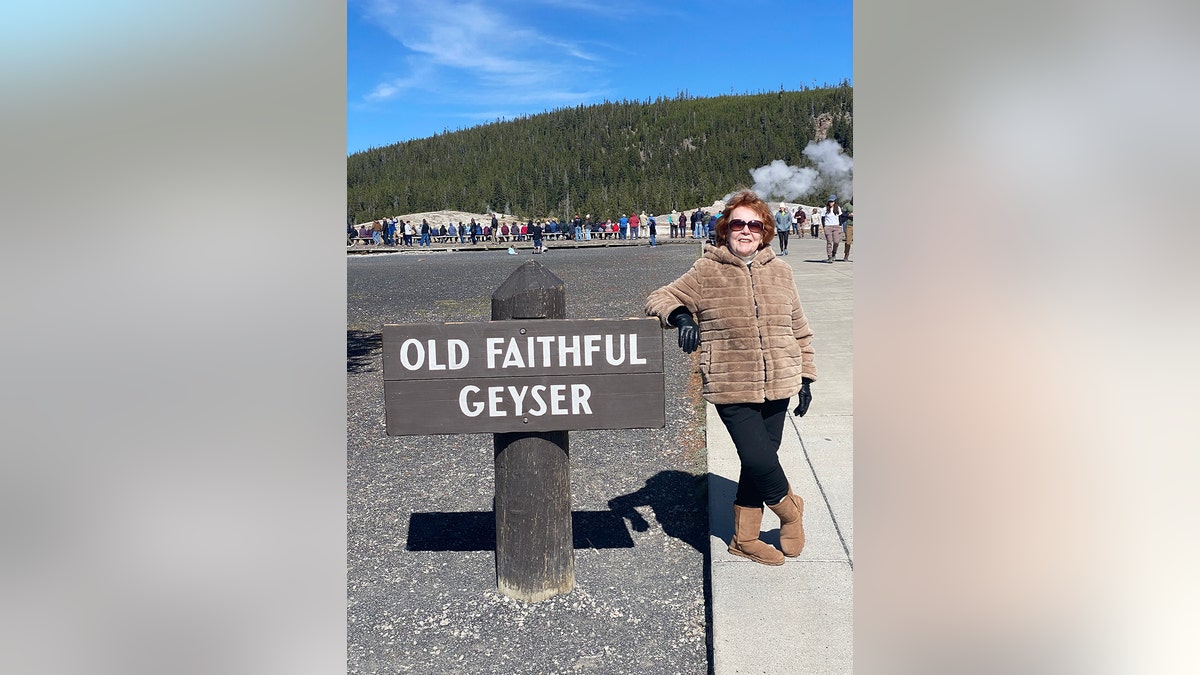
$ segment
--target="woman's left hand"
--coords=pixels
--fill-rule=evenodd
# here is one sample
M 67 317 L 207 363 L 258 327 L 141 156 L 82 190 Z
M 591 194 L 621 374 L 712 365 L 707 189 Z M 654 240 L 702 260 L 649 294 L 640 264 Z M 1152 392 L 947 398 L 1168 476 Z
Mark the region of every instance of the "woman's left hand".
M 811 403 L 812 399 L 810 384 L 813 380 L 807 378 L 803 378 L 801 388 L 798 395 L 799 402 L 797 406 L 794 410 L 794 415 L 802 417 L 805 415 Z

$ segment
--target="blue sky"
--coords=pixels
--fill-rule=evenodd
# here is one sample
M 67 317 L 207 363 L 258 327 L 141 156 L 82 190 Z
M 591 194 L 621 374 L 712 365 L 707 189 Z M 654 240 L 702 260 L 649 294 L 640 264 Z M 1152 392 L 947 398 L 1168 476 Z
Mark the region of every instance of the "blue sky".
M 847 0 L 816 2 L 808 0 L 672 1 L 652 0 L 348 0 L 347 153 L 523 115 L 608 100 L 673 97 L 683 89 L 693 96 L 751 93 L 852 81 L 852 3 Z

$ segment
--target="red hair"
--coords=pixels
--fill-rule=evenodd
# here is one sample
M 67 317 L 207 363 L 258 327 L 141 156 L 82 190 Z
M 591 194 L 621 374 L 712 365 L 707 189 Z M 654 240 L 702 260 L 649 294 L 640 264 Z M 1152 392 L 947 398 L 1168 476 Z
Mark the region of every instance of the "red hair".
M 744 206 L 753 209 L 763 224 L 762 241 L 759 246 L 759 251 L 769 246 L 776 233 L 774 217 L 768 205 L 754 191 L 746 189 L 735 193 L 728 201 L 716 225 L 715 241 L 718 246 L 723 246 L 727 244 L 728 239 L 730 215 L 734 209 Z

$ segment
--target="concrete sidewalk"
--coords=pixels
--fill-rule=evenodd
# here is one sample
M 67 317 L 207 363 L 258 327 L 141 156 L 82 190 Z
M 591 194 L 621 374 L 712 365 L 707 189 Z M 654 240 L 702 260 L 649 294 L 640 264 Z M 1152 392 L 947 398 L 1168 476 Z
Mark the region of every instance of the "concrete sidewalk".
M 853 649 L 853 407 L 853 262 L 841 262 L 841 249 L 835 263 L 826 265 L 824 240 L 792 237 L 786 260 L 793 268 L 799 294 L 813 330 L 818 381 L 812 385 L 813 404 L 804 418 L 789 416 L 780 451 L 781 461 L 795 492 L 804 500 L 805 547 L 801 555 L 777 567 L 761 565 L 726 552 L 732 533 L 732 504 L 739 472 L 738 455 L 712 404 L 707 405 L 707 428 L 714 672 L 718 675 L 738 673 L 851 673 Z M 778 520 L 768 508 L 763 519 L 763 540 L 778 546 Z

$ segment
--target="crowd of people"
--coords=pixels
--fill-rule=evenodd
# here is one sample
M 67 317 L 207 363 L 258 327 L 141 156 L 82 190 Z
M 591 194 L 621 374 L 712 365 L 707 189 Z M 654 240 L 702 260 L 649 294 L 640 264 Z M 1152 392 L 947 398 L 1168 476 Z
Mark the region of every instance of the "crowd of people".
M 547 221 L 530 219 L 526 223 L 500 221 L 494 214 L 489 222 L 478 222 L 472 217 L 469 222 L 451 221 L 438 225 L 432 225 L 424 217 L 419 225 L 399 218 L 385 218 L 360 225 L 356 228 L 352 223 L 347 225 L 347 244 L 352 245 L 360 242 L 369 245 L 377 245 L 409 247 L 421 247 L 428 247 L 435 243 L 448 244 L 456 242 L 460 244 L 503 243 L 526 241 L 534 242 L 539 239 L 563 239 L 571 236 L 566 227 L 553 218 Z
M 773 215 L 776 237 L 779 241 L 780 255 L 789 255 L 788 246 L 791 234 L 799 237 L 824 238 L 826 242 L 827 263 L 832 263 L 836 257 L 839 246 L 844 240 L 845 245 L 843 261 L 850 262 L 849 254 L 853 238 L 853 213 L 849 203 L 845 208 L 839 207 L 836 194 L 829 196 L 824 212 L 814 206 L 810 214 L 805 212 L 803 206 L 797 206 L 794 211 L 789 211 L 782 203 Z
M 571 219 L 560 223 L 557 218 L 529 219 L 525 222 L 501 220 L 493 213 L 489 222 L 479 223 L 473 217 L 467 224 L 461 221 L 432 225 L 424 218 L 419 225 L 397 218 L 386 218 L 359 225 L 347 224 L 347 245 L 359 243 L 378 245 L 412 247 L 429 246 L 433 243 L 504 243 L 532 241 L 534 228 L 540 229 L 542 237 L 549 240 L 572 239 L 579 242 L 597 239 L 629 240 L 649 239 L 650 245 L 657 245 L 657 217 L 643 211 L 613 218 L 599 218 L 589 214 L 582 216 L 577 214 Z M 700 208 L 689 213 L 673 211 L 666 216 L 670 238 L 689 238 L 713 240 L 718 215 L 711 214 Z
M 651 246 L 657 245 L 657 217 L 643 212 L 622 214 L 615 219 L 575 214 L 573 218 L 559 222 L 557 218 L 501 221 L 496 213 L 490 214 L 490 219 L 479 223 L 476 219 L 432 225 L 424 218 L 418 224 L 395 217 L 377 220 L 357 226 L 349 222 L 347 226 L 347 245 L 362 244 L 408 247 L 428 247 L 434 244 L 507 244 L 530 241 L 539 253 L 544 247 L 542 240 L 620 240 L 648 238 Z M 848 261 L 853 235 L 852 213 L 849 207 L 840 208 L 835 195 L 831 195 L 823 212 L 814 206 L 808 214 L 801 205 L 791 210 L 781 204 L 773 218 L 781 255 L 788 255 L 789 235 L 824 237 L 827 243 L 827 262 L 833 262 L 840 246 L 844 241 L 844 261 Z M 688 212 L 672 211 L 665 216 L 670 238 L 700 239 L 714 244 L 720 213 L 711 213 L 703 208 Z

